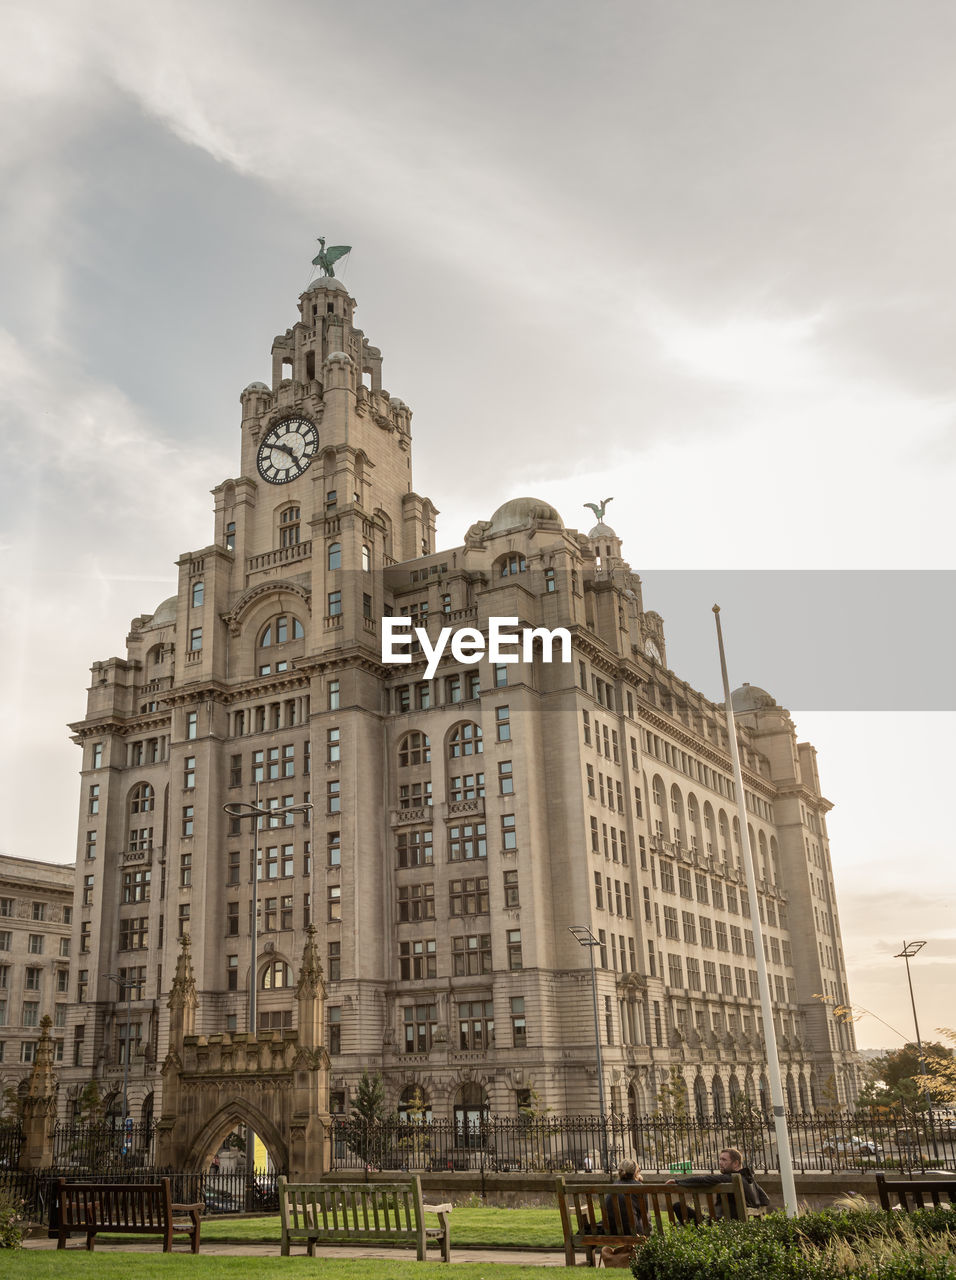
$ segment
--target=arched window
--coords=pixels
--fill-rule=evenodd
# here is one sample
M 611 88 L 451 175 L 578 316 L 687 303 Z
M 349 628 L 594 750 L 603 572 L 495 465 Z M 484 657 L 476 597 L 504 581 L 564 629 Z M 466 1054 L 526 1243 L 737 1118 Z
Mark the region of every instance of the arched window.
M 399 748 L 399 767 L 407 767 L 430 762 L 430 745 L 429 738 L 424 734 L 416 731 L 407 734 L 401 741 Z
M 513 553 L 502 558 L 497 564 L 498 576 L 502 577 L 524 573 L 528 567 L 524 555 L 517 553 Z
M 490 1103 L 487 1093 L 479 1083 L 467 1082 L 461 1086 L 456 1096 L 453 1109 L 455 1132 L 455 1142 L 457 1146 L 479 1148 L 484 1145 L 484 1126 L 490 1115 Z
M 283 614 L 271 619 L 264 629 L 259 642 L 259 647 L 269 647 L 275 644 L 282 644 L 295 639 L 300 639 L 304 637 L 304 628 L 296 616 Z
M 719 1076 L 715 1075 L 713 1079 L 711 1089 L 712 1107 L 715 1118 L 720 1117 L 723 1113 L 725 1109 L 724 1092 L 721 1080 Z
M 419 1085 L 409 1085 L 402 1092 L 398 1105 L 398 1117 L 400 1122 L 410 1124 L 432 1123 L 432 1110 L 431 1103 L 426 1093 Z
M 370 572 L 371 566 L 371 554 L 370 549 L 367 545 L 363 545 L 361 549 L 361 563 L 363 572 Z
M 707 1118 L 707 1090 L 702 1076 L 698 1075 L 695 1080 L 694 1087 L 694 1101 L 696 1117 L 699 1123 L 704 1123 Z
M 337 570 L 341 568 L 341 544 L 337 542 L 332 542 L 328 548 L 328 570 Z
M 130 794 L 129 811 L 131 816 L 154 811 L 155 807 L 155 793 L 153 787 L 147 783 L 141 783 L 134 787 Z
M 472 722 L 464 722 L 455 727 L 449 739 L 449 758 L 454 759 L 483 753 L 482 731 L 480 726 Z
M 260 981 L 260 985 L 263 990 L 268 990 L 290 988 L 293 984 L 293 974 L 290 965 L 282 960 L 274 960 L 263 969 Z

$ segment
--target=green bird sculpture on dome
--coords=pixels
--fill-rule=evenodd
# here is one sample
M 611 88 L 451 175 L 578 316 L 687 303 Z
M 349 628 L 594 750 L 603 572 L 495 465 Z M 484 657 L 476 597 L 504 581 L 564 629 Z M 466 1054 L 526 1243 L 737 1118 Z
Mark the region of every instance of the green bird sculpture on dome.
M 326 248 L 325 237 L 319 237 L 320 251 L 312 260 L 312 264 L 319 267 L 326 277 L 335 277 L 333 263 L 351 252 L 351 246 L 339 245 Z

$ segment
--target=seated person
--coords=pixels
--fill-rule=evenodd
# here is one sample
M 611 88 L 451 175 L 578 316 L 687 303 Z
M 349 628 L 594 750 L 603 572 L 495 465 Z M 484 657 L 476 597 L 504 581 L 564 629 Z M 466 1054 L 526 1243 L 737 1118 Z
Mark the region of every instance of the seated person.
M 615 1235 L 646 1234 L 647 1229 L 641 1215 L 641 1207 L 639 1198 L 613 1192 L 605 1197 L 604 1208 L 604 1234 Z M 615 1185 L 624 1188 L 636 1186 L 644 1180 L 634 1160 L 626 1159 L 619 1164 Z
M 696 1189 L 709 1190 L 732 1181 L 733 1174 L 740 1173 L 742 1177 L 747 1207 L 761 1207 L 770 1204 L 769 1196 L 757 1183 L 751 1169 L 743 1164 L 743 1155 L 737 1148 L 726 1148 L 719 1153 L 718 1164 L 720 1172 L 716 1174 L 694 1175 L 676 1179 L 668 1179 L 669 1184 Z M 725 1198 L 717 1200 L 715 1218 L 723 1218 Z M 685 1221 L 685 1214 L 681 1204 L 674 1205 L 675 1214 L 680 1221 Z M 697 1214 L 692 1208 L 686 1211 L 686 1220 L 697 1221 Z M 737 1218 L 736 1203 L 730 1202 L 729 1217 Z

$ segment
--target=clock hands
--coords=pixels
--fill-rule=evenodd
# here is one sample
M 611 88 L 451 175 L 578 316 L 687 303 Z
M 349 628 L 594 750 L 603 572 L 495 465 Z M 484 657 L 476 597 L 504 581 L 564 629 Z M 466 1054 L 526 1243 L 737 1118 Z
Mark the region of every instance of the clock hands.
M 288 446 L 279 442 L 274 442 L 269 445 L 270 450 L 278 450 L 287 454 L 293 461 L 297 461 L 298 457 L 294 451 Z

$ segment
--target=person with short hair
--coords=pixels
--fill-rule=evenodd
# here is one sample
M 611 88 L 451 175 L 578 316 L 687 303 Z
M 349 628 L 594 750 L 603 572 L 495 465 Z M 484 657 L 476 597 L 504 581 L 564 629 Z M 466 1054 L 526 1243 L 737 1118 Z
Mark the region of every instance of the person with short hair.
M 770 1200 L 765 1190 L 756 1181 L 752 1170 L 743 1164 L 743 1156 L 740 1149 L 729 1147 L 721 1150 L 718 1159 L 719 1174 L 692 1175 L 676 1179 L 668 1179 L 668 1184 L 697 1189 L 711 1189 L 722 1183 L 730 1183 L 735 1173 L 741 1173 L 747 1206 L 756 1208 L 769 1205 Z M 724 1217 L 724 1199 L 717 1200 L 715 1218 Z M 685 1215 L 681 1205 L 675 1205 L 675 1214 L 681 1222 L 685 1220 Z M 686 1220 L 696 1221 L 696 1212 L 692 1210 L 686 1210 Z M 731 1201 L 730 1217 L 737 1218 L 736 1205 Z

